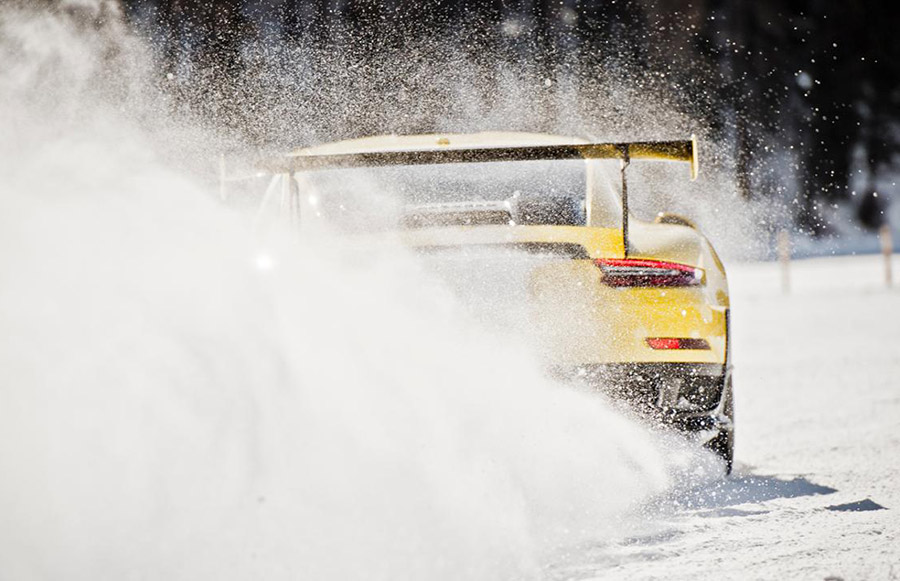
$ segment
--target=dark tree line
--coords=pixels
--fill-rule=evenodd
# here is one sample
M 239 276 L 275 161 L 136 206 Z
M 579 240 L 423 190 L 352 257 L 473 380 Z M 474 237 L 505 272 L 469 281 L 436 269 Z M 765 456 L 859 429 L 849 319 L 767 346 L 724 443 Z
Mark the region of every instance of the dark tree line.
M 730 47 L 724 36 L 730 36 L 734 46 L 730 75 L 735 81 L 732 96 L 739 122 L 737 142 L 750 143 L 743 151 L 753 151 L 766 142 L 793 148 L 798 154 L 796 170 L 801 188 L 797 216 L 801 225 L 816 233 L 826 228 L 819 218 L 821 206 L 846 199 L 858 188 L 861 223 L 870 228 L 880 225 L 882 208 L 874 196 L 876 176 L 897 170 L 895 157 L 900 149 L 900 44 L 891 38 L 896 21 L 900 21 L 900 9 L 893 3 L 864 2 L 838 3 L 819 1 L 719 0 L 718 12 L 726 19 L 723 27 L 713 32 L 714 58 L 721 59 Z M 748 176 L 751 168 L 745 166 L 739 175 Z M 850 174 L 854 168 L 860 172 L 857 180 Z
M 646 91 L 662 88 L 675 95 L 688 113 L 707 122 L 717 140 L 731 144 L 737 185 L 744 196 L 778 196 L 789 201 L 798 224 L 816 234 L 828 230 L 820 215 L 823 205 L 850 199 L 857 205 L 861 222 L 870 228 L 880 224 L 885 196 L 874 198 L 878 176 L 897 171 L 900 134 L 900 43 L 894 37 L 900 11 L 895 3 L 872 1 L 839 3 L 821 0 L 454 0 L 420 2 L 408 0 L 124 0 L 133 22 L 152 31 L 168 69 L 188 69 L 187 78 L 241 79 L 253 65 L 254 47 L 290 42 L 327 50 L 340 48 L 351 68 L 382 51 L 400 51 L 423 36 L 442 40 L 447 50 L 467 52 L 468 58 L 530 63 L 537 75 L 551 78 L 564 66 L 578 78 L 589 78 L 598 70 L 615 70 L 647 83 Z M 238 97 L 222 87 L 223 104 Z M 794 184 L 785 184 L 785 163 Z

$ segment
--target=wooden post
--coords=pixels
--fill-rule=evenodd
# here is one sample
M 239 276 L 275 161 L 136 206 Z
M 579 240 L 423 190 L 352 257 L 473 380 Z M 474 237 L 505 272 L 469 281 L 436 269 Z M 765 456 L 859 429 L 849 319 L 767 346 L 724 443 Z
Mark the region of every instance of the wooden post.
M 892 285 L 892 261 L 893 245 L 891 229 L 888 224 L 884 224 L 879 231 L 882 253 L 884 257 L 885 271 L 885 283 L 889 289 Z
M 781 274 L 782 290 L 784 294 L 790 293 L 790 284 L 789 267 L 791 252 L 789 234 L 787 230 L 783 229 L 778 232 L 777 241 L 778 254 L 781 267 Z

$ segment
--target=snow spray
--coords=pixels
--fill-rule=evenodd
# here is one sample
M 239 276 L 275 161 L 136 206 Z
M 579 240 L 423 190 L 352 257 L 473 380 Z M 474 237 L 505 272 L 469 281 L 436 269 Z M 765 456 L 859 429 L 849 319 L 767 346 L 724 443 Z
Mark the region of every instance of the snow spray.
M 108 0 L 50 3 L 39 9 L 8 5 L 0 13 L 0 323 L 0 579 L 468 579 L 537 578 L 561 550 L 619 527 L 628 510 L 667 487 L 673 478 L 657 439 L 598 399 L 545 379 L 530 353 L 519 342 L 473 323 L 450 292 L 400 246 L 365 249 L 329 232 L 277 232 L 260 240 L 243 214 L 216 201 L 216 188 L 184 167 L 210 153 L 207 144 L 227 142 L 203 122 L 172 112 L 152 81 L 153 65 L 141 43 L 125 30 L 118 5 Z

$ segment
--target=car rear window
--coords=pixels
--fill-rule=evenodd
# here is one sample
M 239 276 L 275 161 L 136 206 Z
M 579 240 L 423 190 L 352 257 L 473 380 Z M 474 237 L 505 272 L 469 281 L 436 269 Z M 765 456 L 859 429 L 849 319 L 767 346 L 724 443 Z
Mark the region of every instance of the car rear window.
M 533 161 L 501 163 L 474 163 L 310 171 L 296 174 L 301 194 L 316 216 L 351 229 L 382 230 L 388 228 L 424 228 L 438 226 L 495 224 L 526 225 L 547 224 L 586 225 L 586 194 L 590 183 L 603 192 L 595 200 L 593 225 L 613 227 L 620 221 L 614 192 L 610 191 L 605 172 L 597 170 L 600 164 L 579 160 L 563 161 Z M 589 167 L 594 173 L 589 181 Z

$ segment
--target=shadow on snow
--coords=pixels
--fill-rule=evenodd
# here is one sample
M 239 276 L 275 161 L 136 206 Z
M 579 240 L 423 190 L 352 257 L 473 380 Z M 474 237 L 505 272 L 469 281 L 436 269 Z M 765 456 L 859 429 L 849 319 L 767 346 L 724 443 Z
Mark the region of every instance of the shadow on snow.
M 668 494 L 655 500 L 652 504 L 663 510 L 667 508 L 695 510 L 707 509 L 715 511 L 707 516 L 747 516 L 762 514 L 768 511 L 737 510 L 729 507 L 747 504 L 757 504 L 781 498 L 794 498 L 808 496 L 834 494 L 836 489 L 814 483 L 801 476 L 788 479 L 770 476 L 748 474 L 735 476 L 715 481 L 708 481 L 685 488 L 677 487 Z

